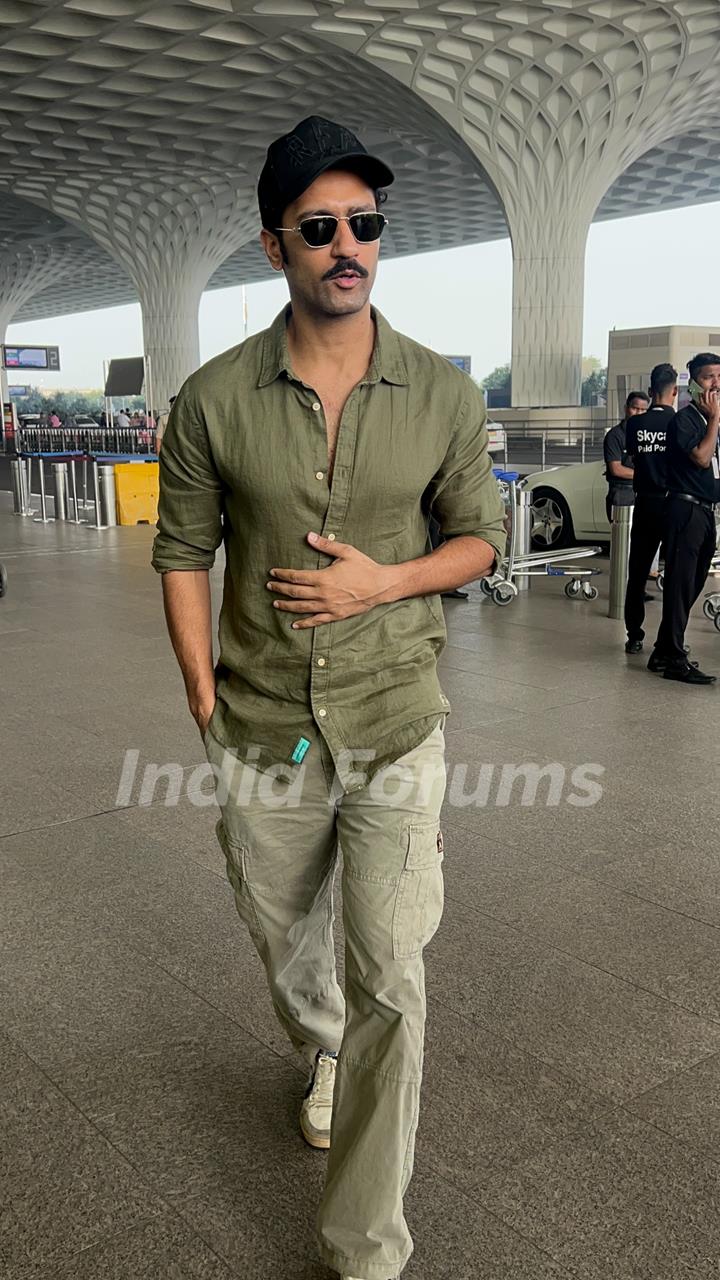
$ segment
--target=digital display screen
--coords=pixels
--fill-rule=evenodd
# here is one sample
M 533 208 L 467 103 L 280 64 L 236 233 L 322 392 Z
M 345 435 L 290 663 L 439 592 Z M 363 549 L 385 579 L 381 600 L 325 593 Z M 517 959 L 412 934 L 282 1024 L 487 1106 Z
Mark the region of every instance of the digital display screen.
M 16 347 L 4 346 L 4 363 L 7 369 L 48 369 L 48 349 L 44 347 Z
M 451 363 L 466 373 L 471 373 L 471 365 L 472 361 L 470 355 L 466 356 L 446 355 L 445 358 Z

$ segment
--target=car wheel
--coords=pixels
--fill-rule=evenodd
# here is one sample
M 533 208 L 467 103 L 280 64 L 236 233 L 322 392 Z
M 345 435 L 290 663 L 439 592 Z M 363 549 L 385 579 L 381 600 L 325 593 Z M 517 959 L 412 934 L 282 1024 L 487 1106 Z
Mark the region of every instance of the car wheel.
M 531 540 L 533 549 L 541 551 L 558 549 L 570 545 L 574 539 L 574 534 L 570 510 L 564 497 L 552 488 L 540 487 L 533 490 L 531 511 L 532 515 Z

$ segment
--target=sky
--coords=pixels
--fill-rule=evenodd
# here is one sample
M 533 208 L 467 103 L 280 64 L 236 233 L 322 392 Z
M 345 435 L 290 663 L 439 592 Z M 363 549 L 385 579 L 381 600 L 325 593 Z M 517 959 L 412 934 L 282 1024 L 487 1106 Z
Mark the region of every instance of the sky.
M 583 353 L 607 362 L 608 330 L 671 324 L 706 326 L 720 330 L 720 292 L 714 253 L 707 255 L 707 272 L 694 265 L 690 257 L 700 244 L 717 245 L 720 231 L 720 202 L 595 224 L 589 234 L 586 263 Z M 471 355 L 473 375 L 480 379 L 510 358 L 512 265 L 510 243 L 505 240 L 382 262 L 372 299 L 395 328 L 446 355 Z M 28 382 L 48 388 L 90 388 L 102 386 L 103 360 L 143 354 L 140 306 L 131 305 L 9 326 L 6 343 L 60 345 L 61 374 L 24 375 Z M 243 339 L 240 287 L 204 293 L 200 310 L 201 360 L 206 360 Z M 249 332 L 265 328 L 285 303 L 287 294 L 283 279 L 247 286 Z

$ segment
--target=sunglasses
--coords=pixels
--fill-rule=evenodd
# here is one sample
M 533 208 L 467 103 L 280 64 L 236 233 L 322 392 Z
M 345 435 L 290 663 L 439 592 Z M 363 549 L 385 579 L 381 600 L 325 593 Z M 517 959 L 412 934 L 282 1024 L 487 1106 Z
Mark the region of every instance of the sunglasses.
M 315 215 L 304 219 L 294 228 L 278 227 L 276 231 L 292 232 L 300 234 L 308 247 L 313 248 L 327 247 L 333 242 L 340 222 L 347 222 L 357 242 L 363 244 L 375 242 L 380 238 L 389 221 L 385 216 L 377 212 L 361 212 L 340 218 L 329 215 Z

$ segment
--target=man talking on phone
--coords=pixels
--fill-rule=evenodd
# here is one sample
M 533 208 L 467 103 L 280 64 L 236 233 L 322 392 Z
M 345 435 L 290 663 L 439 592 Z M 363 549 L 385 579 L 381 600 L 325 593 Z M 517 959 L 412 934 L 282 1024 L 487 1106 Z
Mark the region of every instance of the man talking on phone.
M 668 489 L 664 514 L 665 570 L 662 618 L 653 654 L 648 663 L 649 669 L 662 672 L 665 679 L 696 685 L 714 684 L 717 677 L 704 673 L 688 661 L 683 641 L 690 611 L 703 589 L 716 547 L 716 533 L 713 507 L 720 499 L 720 466 L 718 456 L 718 429 L 720 425 L 720 355 L 700 352 L 689 363 L 691 402 L 677 414 L 668 427 L 666 460 Z

